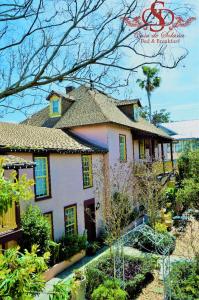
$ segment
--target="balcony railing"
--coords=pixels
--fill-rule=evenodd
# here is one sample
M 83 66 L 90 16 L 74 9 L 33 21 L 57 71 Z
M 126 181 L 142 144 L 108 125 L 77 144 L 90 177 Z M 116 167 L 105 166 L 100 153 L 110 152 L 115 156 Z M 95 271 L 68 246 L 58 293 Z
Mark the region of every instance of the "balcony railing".
M 16 213 L 16 209 L 14 204 L 11 208 L 9 208 L 7 212 L 1 216 L 0 217 L 0 234 L 17 228 Z

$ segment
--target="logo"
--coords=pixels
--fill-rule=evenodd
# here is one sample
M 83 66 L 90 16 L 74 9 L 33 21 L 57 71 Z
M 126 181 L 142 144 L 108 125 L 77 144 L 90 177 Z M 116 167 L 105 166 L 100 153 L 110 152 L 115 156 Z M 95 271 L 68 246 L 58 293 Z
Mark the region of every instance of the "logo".
M 149 34 L 142 34 L 141 31 L 137 32 L 135 36 L 140 39 L 141 42 L 146 43 L 179 43 L 181 38 L 185 37 L 183 34 L 172 32 L 176 29 L 181 27 L 182 28 L 186 27 L 192 24 L 196 19 L 195 17 L 190 17 L 185 19 L 180 15 L 175 14 L 171 9 L 166 8 L 164 1 L 154 1 L 149 8 L 145 9 L 140 16 L 137 16 L 133 18 L 128 17 L 124 17 L 123 20 L 126 25 L 130 27 L 134 27 L 139 28 L 140 26 L 143 30 L 151 32 L 151 37 L 149 32 Z M 161 39 L 167 37 L 167 41 Z
M 173 12 L 171 10 L 164 8 L 164 4 L 165 3 L 161 1 L 157 1 L 153 3 L 152 4 L 150 8 L 145 10 L 142 15 L 142 21 L 144 24 L 149 26 L 151 32 L 158 32 L 162 30 L 167 26 L 171 25 L 174 21 L 175 16 Z M 154 16 L 154 18 L 158 19 L 159 23 L 151 24 L 147 21 L 152 16 Z M 168 19 L 168 16 L 171 16 L 171 20 L 170 22 L 166 24 L 165 17 L 164 19 L 163 13 L 166 13 Z M 163 7 L 162 9 L 156 9 L 157 4 L 161 4 Z M 149 15 L 148 13 L 149 11 Z

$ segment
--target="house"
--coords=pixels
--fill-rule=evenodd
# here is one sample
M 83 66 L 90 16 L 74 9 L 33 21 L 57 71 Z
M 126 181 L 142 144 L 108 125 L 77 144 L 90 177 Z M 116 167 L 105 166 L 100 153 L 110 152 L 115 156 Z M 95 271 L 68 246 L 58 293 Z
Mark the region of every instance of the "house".
M 91 143 L 84 143 L 70 136 L 59 129 L 37 128 L 32 126 L 9 123 L 0 123 L 0 146 L 1 158 L 5 158 L 5 174 L 14 168 L 18 173 L 19 176 L 26 172 L 28 178 L 34 178 L 35 182 L 34 193 L 35 197 L 32 202 L 37 204 L 45 215 L 50 220 L 52 227 L 52 235 L 56 241 L 59 238 L 65 233 L 83 233 L 87 228 L 89 239 L 94 239 L 100 228 L 100 207 L 101 198 L 97 196 L 94 188 L 95 180 L 92 174 L 92 164 L 99 165 L 103 163 L 103 156 L 107 154 L 107 150 L 99 146 L 92 145 Z M 15 244 L 20 237 L 21 231 L 19 227 L 19 214 L 22 213 L 27 202 L 20 204 L 20 209 L 13 207 L 0 219 L 0 246 L 5 249 Z M 92 214 L 92 219 L 84 212 L 88 207 Z
M 52 91 L 47 98 L 49 105 L 45 108 L 23 122 L 23 124 L 28 124 L 34 126 L 53 128 L 58 128 L 71 133 L 92 143 L 108 149 L 108 165 L 112 166 L 119 161 L 122 163 L 132 161 L 145 161 L 151 163 L 155 161 L 162 161 L 162 173 L 167 167 L 164 161 L 165 154 L 163 144 L 171 143 L 172 139 L 168 134 L 163 131 L 139 116 L 139 110 L 141 106 L 139 99 L 129 100 L 117 100 L 103 92 L 91 87 L 82 86 L 78 88 L 74 88 L 70 86 L 66 88 L 66 93 L 61 93 Z M 172 155 L 172 146 L 171 144 L 170 161 L 167 165 L 171 167 Z
M 129 100 L 116 100 L 103 92 L 86 86 L 82 86 L 78 88 L 68 87 L 65 93 L 52 91 L 47 98 L 49 105 L 20 124 L 0 123 L 0 151 L 2 155 L 13 155 L 36 164 L 33 168 L 25 169 L 19 169 L 19 176 L 25 171 L 30 178 L 35 178 L 35 198 L 33 202 L 37 204 L 52 224 L 52 233 L 55 240 L 65 233 L 82 232 L 86 229 L 90 240 L 96 239 L 102 225 L 103 213 L 103 205 L 107 201 L 115 166 L 125 174 L 119 174 L 119 181 L 125 180 L 126 169 L 129 164 L 135 161 L 146 163 L 152 167 L 158 163 L 160 175 L 172 170 L 172 139 L 169 135 L 140 117 L 139 112 L 141 105 L 139 99 Z M 170 161 L 166 163 L 164 157 L 164 143 L 171 143 Z M 92 214 L 86 214 L 88 209 Z
M 164 132 L 171 136 L 174 140 L 173 155 L 174 159 L 178 159 L 181 154 L 181 153 L 187 149 L 194 150 L 199 149 L 199 120 L 189 120 L 185 121 L 180 121 L 168 123 L 164 123 L 158 126 L 164 131 Z M 165 153 L 169 153 L 170 151 L 170 147 L 169 144 L 166 150 L 165 148 Z

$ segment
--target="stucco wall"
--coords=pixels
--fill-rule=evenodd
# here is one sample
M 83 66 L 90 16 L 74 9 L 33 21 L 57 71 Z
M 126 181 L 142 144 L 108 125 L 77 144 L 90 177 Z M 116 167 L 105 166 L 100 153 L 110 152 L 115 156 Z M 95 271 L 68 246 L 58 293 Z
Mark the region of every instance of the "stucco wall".
M 84 201 L 95 197 L 95 203 L 102 201 L 103 195 L 103 191 L 101 194 L 97 193 L 96 188 L 96 181 L 94 177 L 94 187 L 86 189 L 83 189 L 82 172 L 82 168 L 81 155 L 72 155 L 54 154 L 50 154 L 49 158 L 50 162 L 51 191 L 52 198 L 44 200 L 36 201 L 32 201 L 32 203 L 38 205 L 41 209 L 43 213 L 53 211 L 53 216 L 54 234 L 55 240 L 61 237 L 64 233 L 64 207 L 73 204 L 77 204 L 78 227 L 78 231 L 80 234 L 83 233 L 85 228 L 84 223 Z M 100 172 L 103 161 L 103 154 L 94 154 L 92 156 L 93 166 L 97 166 L 98 172 Z M 26 173 L 29 178 L 33 178 L 33 169 L 24 169 L 20 170 L 19 174 Z M 97 233 L 101 224 L 100 209 L 96 213 L 96 221 Z M 33 160 L 31 153 L 16 153 L 16 155 L 23 157 L 27 160 Z M 21 204 L 22 211 L 27 203 Z

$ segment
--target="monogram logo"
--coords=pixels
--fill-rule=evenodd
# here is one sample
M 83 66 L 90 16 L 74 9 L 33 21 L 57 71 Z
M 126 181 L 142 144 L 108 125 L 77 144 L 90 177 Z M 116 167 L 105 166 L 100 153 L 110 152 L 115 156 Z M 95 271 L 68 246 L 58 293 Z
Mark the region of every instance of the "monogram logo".
M 164 29 L 166 27 L 164 26 L 169 26 L 174 22 L 175 16 L 173 12 L 169 9 L 166 9 L 164 6 L 164 2 L 162 1 L 154 1 L 156 2 L 152 3 L 151 7 L 145 10 L 142 15 L 142 22 L 148 26 L 149 26 L 151 32 L 158 32 Z M 151 24 L 148 20 L 152 18 L 151 17 L 158 19 L 158 23 Z M 170 20 L 167 24 L 166 20 L 169 16 L 170 18 Z M 161 5 L 163 7 L 161 8 L 157 8 L 157 5 Z

